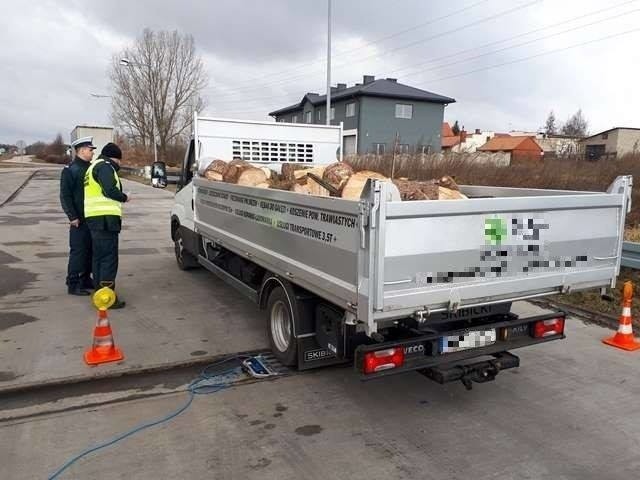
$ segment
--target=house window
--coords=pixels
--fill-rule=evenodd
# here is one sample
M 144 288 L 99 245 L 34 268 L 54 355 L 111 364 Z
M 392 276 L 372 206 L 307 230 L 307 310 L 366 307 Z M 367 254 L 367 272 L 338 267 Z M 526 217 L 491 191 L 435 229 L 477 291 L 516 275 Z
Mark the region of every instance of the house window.
M 397 153 L 402 154 L 409 154 L 409 144 L 399 144 L 398 147 Z
M 385 153 L 386 144 L 384 143 L 374 143 L 373 146 L 373 150 L 376 155 L 384 155 Z
M 330 120 L 334 120 L 335 118 L 335 107 L 330 107 Z
M 346 104 L 346 109 L 345 116 L 348 117 L 354 117 L 355 115 L 355 102 L 351 102 L 351 103 Z
M 607 138 L 608 140 L 608 133 L 603 133 L 602 135 L 602 139 L 606 140 Z
M 321 110 L 317 110 L 317 116 L 316 114 L 317 121 L 321 121 Z
M 297 115 L 293 115 L 292 118 L 291 123 L 297 123 L 298 121 L 298 117 Z
M 306 112 L 305 113 L 305 123 L 309 124 L 312 123 L 312 112 L 310 111 Z
M 413 107 L 413 105 L 409 104 L 396 104 L 395 107 L 395 118 L 412 119 Z

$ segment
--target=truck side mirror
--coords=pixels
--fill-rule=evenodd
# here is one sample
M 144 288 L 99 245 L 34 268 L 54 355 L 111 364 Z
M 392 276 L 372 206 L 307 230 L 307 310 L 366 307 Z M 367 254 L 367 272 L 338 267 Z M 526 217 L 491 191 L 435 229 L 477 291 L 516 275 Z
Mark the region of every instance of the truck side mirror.
M 159 161 L 152 164 L 151 173 L 151 183 L 154 188 L 166 188 L 168 181 L 167 183 L 166 163 Z

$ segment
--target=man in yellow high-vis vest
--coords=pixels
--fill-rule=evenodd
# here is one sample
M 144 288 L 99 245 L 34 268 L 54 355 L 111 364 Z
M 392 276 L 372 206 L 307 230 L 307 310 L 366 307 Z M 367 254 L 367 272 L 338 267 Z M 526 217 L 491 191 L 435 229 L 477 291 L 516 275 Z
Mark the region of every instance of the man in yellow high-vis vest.
M 122 204 L 130 200 L 129 196 L 123 193 L 121 182 L 117 174 L 123 154 L 115 143 L 109 143 L 104 146 L 99 157 L 90 165 L 85 174 L 84 185 L 84 215 L 92 237 L 93 252 L 93 273 L 95 289 L 108 286 L 115 290 L 115 283 L 118 266 L 118 243 L 122 220 Z M 110 308 L 121 308 L 126 304 L 118 297 L 115 304 Z

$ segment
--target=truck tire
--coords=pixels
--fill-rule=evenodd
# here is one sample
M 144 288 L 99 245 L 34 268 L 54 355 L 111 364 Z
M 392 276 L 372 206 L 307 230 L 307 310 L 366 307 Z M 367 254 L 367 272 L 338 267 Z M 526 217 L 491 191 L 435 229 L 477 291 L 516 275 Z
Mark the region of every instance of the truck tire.
M 297 365 L 297 342 L 294 331 L 295 326 L 294 305 L 295 299 L 291 299 L 283 287 L 277 286 L 270 291 L 266 309 L 267 315 L 267 327 L 269 340 L 272 352 L 277 359 L 285 366 L 293 366 Z
M 189 251 L 187 251 L 184 247 L 183 239 L 179 227 L 174 235 L 174 250 L 178 267 L 182 270 L 188 270 L 196 268 L 200 265 L 197 260 Z

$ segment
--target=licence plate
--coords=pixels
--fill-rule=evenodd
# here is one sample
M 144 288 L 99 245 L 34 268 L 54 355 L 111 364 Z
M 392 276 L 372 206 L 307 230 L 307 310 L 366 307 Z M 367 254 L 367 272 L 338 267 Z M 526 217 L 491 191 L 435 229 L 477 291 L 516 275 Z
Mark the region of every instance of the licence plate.
M 462 335 L 444 336 L 440 338 L 440 342 L 439 349 L 441 354 L 455 352 L 469 349 L 478 348 L 490 345 L 496 342 L 496 329 L 483 330 L 471 331 Z

